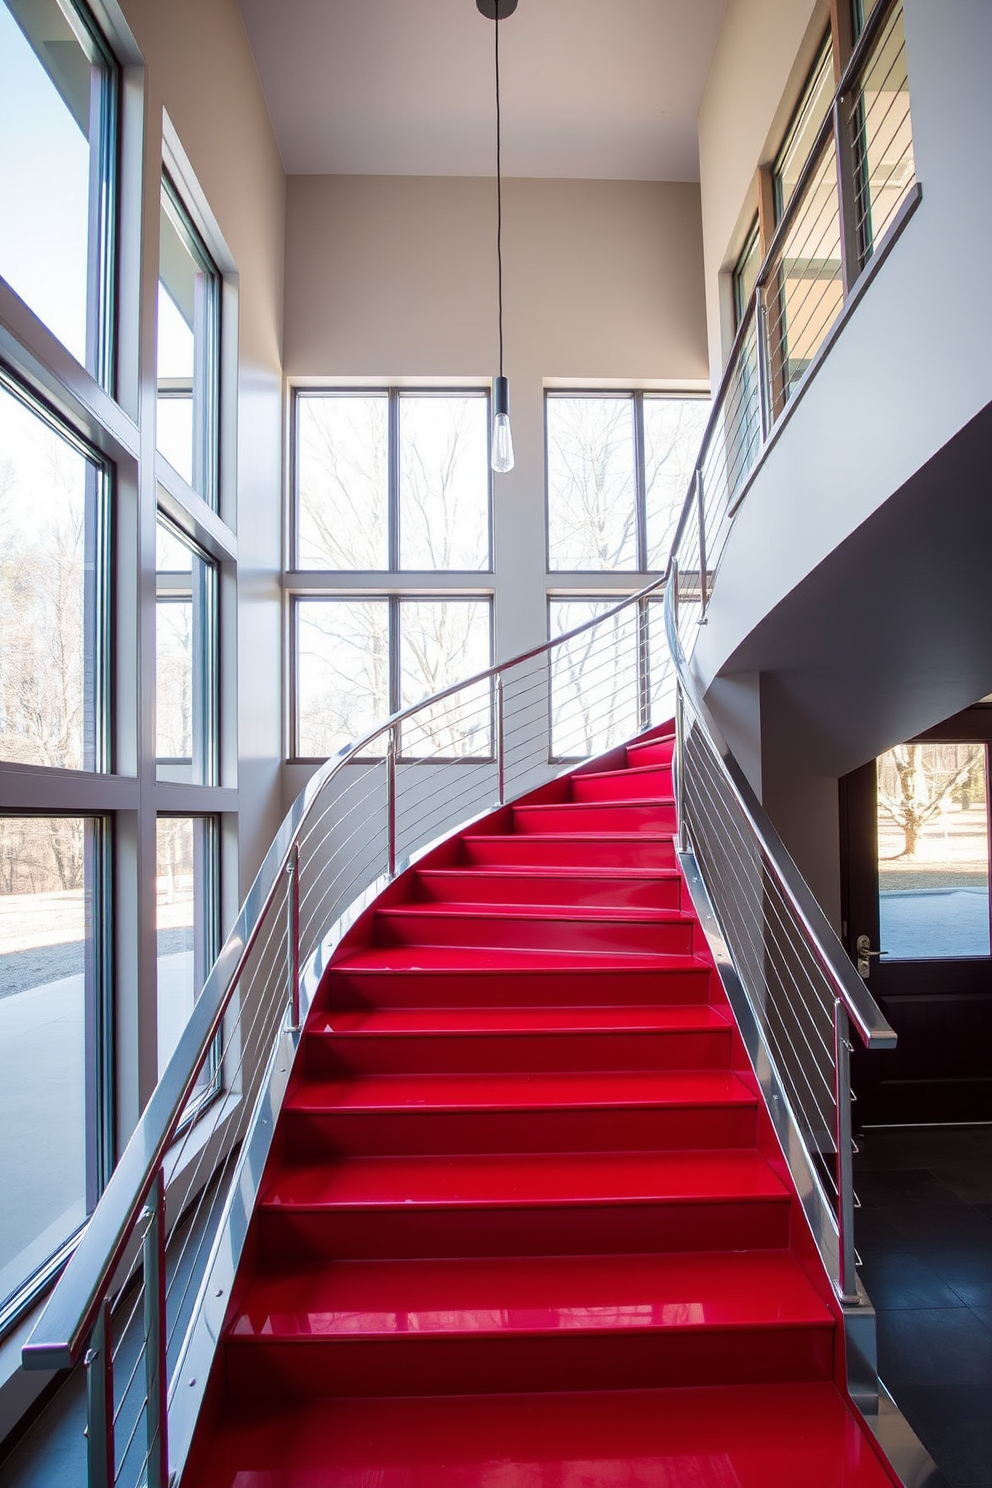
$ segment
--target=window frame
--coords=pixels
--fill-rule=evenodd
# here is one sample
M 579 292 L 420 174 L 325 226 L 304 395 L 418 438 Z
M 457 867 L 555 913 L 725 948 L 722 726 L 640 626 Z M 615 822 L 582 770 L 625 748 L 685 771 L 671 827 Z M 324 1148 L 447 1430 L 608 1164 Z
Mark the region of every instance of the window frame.
M 90 778 L 114 773 L 116 739 L 112 665 L 115 602 L 114 519 L 116 504 L 116 472 L 115 465 L 61 416 L 48 401 L 22 381 L 10 367 L 0 359 L 0 387 L 87 463 L 87 488 L 93 479 L 92 499 L 87 491 L 86 504 L 92 500 L 92 510 L 84 510 L 84 571 L 87 545 L 92 543 L 93 587 L 92 607 L 88 611 L 84 601 L 83 642 L 83 676 L 89 669 L 92 675 L 93 707 L 91 724 L 83 719 L 84 763 L 78 768 Z M 85 763 L 87 730 L 92 727 L 92 763 Z M 33 762 L 31 767 L 53 774 L 64 767 Z
M 290 597 L 290 751 L 287 762 L 293 765 L 313 765 L 322 763 L 327 757 L 300 754 L 299 619 L 301 606 L 309 603 L 378 602 L 387 605 L 389 675 L 388 680 L 387 718 L 401 710 L 401 610 L 404 603 L 473 603 L 485 606 L 488 612 L 489 644 L 488 669 L 495 665 L 495 597 L 492 592 L 428 591 L 409 589 L 390 592 L 349 591 L 293 593 Z M 427 756 L 402 752 L 402 739 L 396 761 L 406 764 L 492 764 L 495 759 L 495 690 L 490 684 L 490 749 L 487 754 Z M 354 763 L 366 764 L 379 762 L 384 758 L 384 754 L 363 754 L 354 756 Z
M 160 507 L 156 516 L 156 535 L 160 527 L 191 553 L 191 569 L 187 585 L 185 571 L 156 568 L 156 641 L 159 606 L 164 603 L 188 602 L 192 605 L 191 672 L 191 758 L 158 754 L 157 730 L 155 759 L 157 782 L 215 788 L 220 782 L 221 739 L 219 590 L 220 586 L 220 563 Z M 163 766 L 179 767 L 189 765 L 190 780 L 176 779 L 159 769 Z M 198 654 L 196 645 L 198 611 L 202 644 Z M 158 657 L 156 651 L 156 717 L 158 709 Z M 198 574 L 195 565 L 198 561 L 201 566 Z M 196 773 L 199 762 L 201 779 Z
M 124 67 L 86 0 L 54 0 L 90 66 L 102 71 L 98 124 L 92 139 L 87 138 L 89 149 L 89 182 L 87 196 L 86 320 L 83 356 L 80 360 L 42 316 L 26 301 L 30 310 L 64 350 L 112 399 L 118 397 L 118 324 L 120 281 L 120 214 Z M 20 25 L 8 6 L 13 24 Z
M 491 390 L 486 386 L 428 386 L 387 384 L 372 386 L 296 385 L 291 391 L 289 525 L 287 546 L 291 572 L 310 575 L 323 573 L 345 576 L 365 574 L 390 577 L 398 582 L 420 573 L 441 574 L 448 573 L 490 575 L 494 574 L 494 477 L 491 468 Z M 338 398 L 381 397 L 386 399 L 387 463 L 386 519 L 388 567 L 379 569 L 302 567 L 300 560 L 300 435 L 299 424 L 301 402 L 308 398 Z M 450 568 L 417 569 L 401 567 L 401 403 L 409 398 L 450 398 L 481 399 L 485 400 L 486 454 L 485 464 L 487 509 L 486 530 L 487 560 L 484 566 L 472 569 Z
M 545 565 L 548 584 L 553 585 L 568 574 L 630 576 L 633 580 L 662 570 L 649 568 L 646 450 L 644 415 L 645 402 L 666 401 L 711 403 L 711 394 L 697 389 L 587 388 L 554 387 L 544 389 L 544 497 Z M 551 400 L 607 399 L 630 400 L 633 404 L 634 505 L 636 566 L 599 569 L 580 569 L 554 566 L 551 545 L 551 517 L 548 409 Z
M 6 1338 L 60 1274 L 82 1236 L 113 1171 L 116 1156 L 115 997 L 114 935 L 110 907 L 114 898 L 114 813 L 91 810 L 38 809 L 24 810 L 4 806 L 0 808 L 0 819 L 61 819 L 82 821 L 93 835 L 83 848 L 91 864 L 92 882 L 84 887 L 84 902 L 89 892 L 94 935 L 84 941 L 83 1097 L 84 1101 L 84 1219 L 6 1298 L 0 1297 L 0 1343 Z
M 829 75 L 828 115 L 832 105 L 835 89 L 832 67 L 833 47 L 832 32 L 828 26 L 816 50 L 814 58 L 805 78 L 795 106 L 792 111 L 771 165 L 772 194 L 775 226 L 781 222 L 795 190 L 788 197 L 784 196 L 782 174 L 786 159 L 794 142 L 806 123 L 805 115 L 813 100 L 816 83 L 823 71 Z M 798 166 L 797 182 L 805 172 L 805 165 L 816 150 L 812 147 Z M 823 123 L 822 119 L 813 135 L 813 147 Z
M 205 288 L 202 304 L 194 312 L 193 334 L 194 368 L 188 395 L 191 406 L 191 477 L 188 482 L 159 446 L 156 417 L 156 452 L 183 484 L 188 486 L 214 512 L 219 512 L 221 476 L 221 395 L 224 277 L 216 257 L 201 232 L 169 162 L 162 163 L 159 210 L 170 216 L 172 225 L 191 258 L 203 269 Z M 157 374 L 158 328 L 156 324 L 156 411 L 161 401 L 184 399 L 188 394 L 177 384 L 185 379 L 164 379 L 178 386 L 163 388 L 163 379 Z M 160 227 L 157 284 L 170 294 L 162 275 Z

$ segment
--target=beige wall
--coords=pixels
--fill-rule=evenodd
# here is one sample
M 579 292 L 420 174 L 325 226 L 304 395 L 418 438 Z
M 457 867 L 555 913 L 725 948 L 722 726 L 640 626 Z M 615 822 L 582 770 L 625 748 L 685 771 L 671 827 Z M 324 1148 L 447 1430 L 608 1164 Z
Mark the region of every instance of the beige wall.
M 495 482 L 496 654 L 506 658 L 546 638 L 543 395 L 546 380 L 699 385 L 707 378 L 698 188 L 684 184 L 512 179 L 504 184 L 505 365 L 510 381 L 516 468 Z M 459 378 L 485 382 L 497 371 L 494 181 L 480 178 L 311 177 L 288 179 L 284 361 L 287 376 L 301 378 Z
M 827 0 L 730 0 L 709 74 L 699 116 L 701 203 L 710 366 L 714 389 L 733 333 L 729 289 L 720 272 L 733 264 L 757 207 L 754 183 L 756 168 L 774 155 L 828 22 Z

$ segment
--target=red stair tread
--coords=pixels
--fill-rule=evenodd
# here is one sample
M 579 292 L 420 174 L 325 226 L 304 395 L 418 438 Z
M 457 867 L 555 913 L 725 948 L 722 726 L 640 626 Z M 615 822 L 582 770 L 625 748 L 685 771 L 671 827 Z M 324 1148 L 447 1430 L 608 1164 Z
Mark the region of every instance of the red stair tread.
M 466 1033 L 489 1034 L 539 1035 L 549 1032 L 595 1033 L 723 1030 L 729 1027 L 728 1017 L 718 1009 L 707 1004 L 674 1004 L 654 1007 L 637 1005 L 528 1007 L 496 1006 L 334 1009 L 317 1015 L 308 1024 L 306 1037 L 324 1037 L 373 1039 L 378 1035 L 419 1035 L 442 1036 Z
M 566 970 L 570 973 L 610 970 L 660 972 L 666 969 L 677 970 L 710 971 L 710 964 L 693 955 L 661 952 L 571 951 L 562 949 L 467 946 L 424 945 L 373 946 L 346 955 L 332 963 L 331 970 L 348 972 L 425 971 L 434 975 L 445 972 L 526 971 Z
M 430 902 L 418 901 L 386 906 L 376 911 L 378 915 L 388 919 L 429 922 L 434 918 L 492 921 L 497 920 L 575 921 L 584 923 L 631 924 L 691 924 L 696 921 L 693 914 L 672 908 L 645 908 L 543 904 L 536 900 L 526 905 L 511 902 L 503 905 L 443 900 Z
M 424 1206 L 429 1207 L 463 1206 L 504 1207 L 659 1202 L 670 1204 L 731 1201 L 780 1202 L 787 1192 L 762 1156 L 749 1147 L 684 1151 L 581 1153 L 474 1154 L 463 1156 L 372 1157 L 279 1168 L 262 1199 L 271 1208 Z
M 538 1256 L 427 1260 L 338 1261 L 332 1265 L 256 1276 L 228 1331 L 240 1338 L 388 1337 L 412 1333 L 453 1336 L 486 1334 L 501 1335 L 568 1331 L 697 1330 L 767 1327 L 833 1327 L 832 1315 L 789 1252 L 760 1252 L 627 1255 L 621 1267 L 612 1256 Z
M 653 1072 L 634 1071 L 522 1073 L 390 1075 L 367 1074 L 352 1080 L 307 1080 L 287 1097 L 285 1109 L 326 1113 L 346 1111 L 560 1110 L 564 1108 L 697 1106 L 711 1108 L 719 1106 L 749 1107 L 756 1104 L 756 1097 L 734 1072 L 705 1070 Z
M 850 1408 L 829 1381 L 776 1384 L 550 1394 L 308 1400 L 268 1405 L 260 1402 L 221 1425 L 197 1480 L 211 1488 L 341 1488 L 374 1483 L 377 1488 L 523 1488 L 554 1484 L 558 1488 L 762 1488 L 891 1488 L 895 1480 L 884 1470 Z

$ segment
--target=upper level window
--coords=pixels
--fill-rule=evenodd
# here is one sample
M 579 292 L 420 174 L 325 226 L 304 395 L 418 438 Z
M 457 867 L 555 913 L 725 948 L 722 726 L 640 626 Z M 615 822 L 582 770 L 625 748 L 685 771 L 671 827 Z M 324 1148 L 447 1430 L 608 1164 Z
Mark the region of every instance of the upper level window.
M 111 381 L 114 219 L 116 182 L 118 69 L 84 6 L 65 0 L 0 0 L 0 274 L 81 364 L 108 386 Z
M 709 401 L 688 395 L 630 393 L 548 393 L 546 401 L 547 472 L 549 569 L 559 571 L 647 571 L 665 566 L 670 537 L 686 494 L 709 411 Z
M 0 376 L 0 630 L 0 759 L 63 769 L 107 769 L 107 653 L 109 641 L 108 571 L 109 471 L 102 461 L 37 404 Z
M 488 396 L 482 391 L 466 393 L 386 390 L 370 392 L 299 392 L 296 398 L 296 566 L 300 569 L 367 571 L 485 571 L 491 568 Z
M 740 326 L 754 290 L 761 262 L 759 226 L 757 217 L 755 217 L 733 271 L 733 281 L 735 326 Z
M 213 507 L 217 503 L 219 383 L 220 274 L 168 176 L 164 176 L 161 196 L 157 360 L 157 443 L 159 451 L 186 482 Z
M 852 0 L 853 33 L 856 40 L 861 35 L 869 18 L 876 7 L 878 0 Z
M 803 169 L 811 153 L 818 132 L 832 104 L 834 91 L 834 83 L 831 40 L 827 35 L 808 78 L 773 167 L 776 221 L 780 221 L 791 199 Z

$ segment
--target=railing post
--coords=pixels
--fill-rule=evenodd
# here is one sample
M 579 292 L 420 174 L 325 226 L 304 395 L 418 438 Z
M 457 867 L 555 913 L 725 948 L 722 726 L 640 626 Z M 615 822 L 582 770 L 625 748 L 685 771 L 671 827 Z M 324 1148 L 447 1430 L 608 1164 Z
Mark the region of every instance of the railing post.
M 147 1488 L 168 1488 L 168 1385 L 166 1356 L 165 1193 L 163 1172 L 160 1167 L 150 1191 L 145 1210 L 149 1222 L 143 1240 L 145 1366 L 146 1398 Z
M 287 955 L 289 986 L 289 1001 L 291 1028 L 298 1031 L 300 1024 L 300 905 L 299 882 L 299 844 L 295 843 L 286 866 L 288 879 L 287 894 Z
M 697 466 L 695 477 L 698 523 L 699 572 L 700 598 L 700 624 L 704 623 L 708 601 L 708 585 L 706 539 L 706 528 L 704 502 L 704 487 L 702 470 Z
M 87 1392 L 87 1488 L 113 1488 L 115 1476 L 113 1363 L 112 1318 L 109 1299 L 104 1299 L 84 1358 Z
M 833 1005 L 836 1130 L 836 1169 L 839 1252 L 839 1293 L 841 1301 L 848 1305 L 857 1305 L 858 1299 L 853 1222 L 854 1197 L 853 1192 L 853 1143 L 851 1104 L 849 1019 L 841 998 L 835 998 Z
M 759 283 L 756 287 L 755 323 L 758 375 L 758 391 L 760 438 L 762 447 L 768 439 L 771 425 L 770 379 L 769 370 L 770 365 L 768 339 L 767 310 L 763 286 Z
M 393 724 L 389 730 L 386 760 L 386 802 L 387 824 L 387 869 L 389 878 L 395 877 L 396 867 L 396 763 L 397 743 L 396 739 L 397 725 Z
M 502 670 L 496 674 L 495 695 L 496 756 L 497 774 L 497 805 L 503 806 L 505 799 L 505 725 L 504 702 L 504 684 Z

